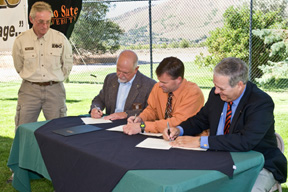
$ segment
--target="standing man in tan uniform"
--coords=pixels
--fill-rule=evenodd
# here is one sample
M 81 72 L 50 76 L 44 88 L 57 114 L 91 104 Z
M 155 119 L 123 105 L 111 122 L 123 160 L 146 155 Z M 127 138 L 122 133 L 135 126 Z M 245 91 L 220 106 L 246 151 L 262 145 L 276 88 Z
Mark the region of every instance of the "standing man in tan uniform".
M 50 28 L 51 19 L 53 14 L 50 4 L 41 1 L 34 3 L 30 12 L 29 19 L 33 26 L 32 28 L 20 34 L 15 40 L 12 54 L 15 68 L 23 80 L 18 93 L 18 101 L 15 121 L 16 129 L 20 124 L 38 121 L 37 120 L 41 110 L 42 110 L 45 117 L 48 120 L 55 118 L 66 116 L 66 94 L 63 82 L 68 76 L 72 68 L 73 63 L 72 50 L 70 43 L 62 33 Z

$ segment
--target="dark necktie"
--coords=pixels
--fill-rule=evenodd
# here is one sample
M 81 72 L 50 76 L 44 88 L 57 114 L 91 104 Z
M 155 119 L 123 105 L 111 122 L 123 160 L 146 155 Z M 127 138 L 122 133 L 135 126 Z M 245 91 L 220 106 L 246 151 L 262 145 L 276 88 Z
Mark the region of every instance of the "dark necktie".
M 233 102 L 228 102 L 227 109 L 226 117 L 224 129 L 224 134 L 228 134 L 229 133 L 229 129 L 231 124 L 232 108 L 232 106 Z
M 165 119 L 170 118 L 172 117 L 171 112 L 172 114 L 172 99 L 173 93 L 171 92 L 169 92 L 168 96 L 167 105 L 166 103 L 165 117 L 164 116 Z

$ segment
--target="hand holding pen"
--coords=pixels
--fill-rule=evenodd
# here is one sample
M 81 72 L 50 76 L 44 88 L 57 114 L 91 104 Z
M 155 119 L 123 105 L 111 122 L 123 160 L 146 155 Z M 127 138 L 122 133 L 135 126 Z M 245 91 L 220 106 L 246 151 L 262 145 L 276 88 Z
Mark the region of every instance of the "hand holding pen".
M 137 114 L 135 114 L 133 122 L 136 123 Z
M 163 139 L 169 141 L 173 141 L 179 136 L 180 132 L 179 128 L 175 127 L 172 126 L 171 128 L 168 121 L 167 123 L 167 128 L 163 130 Z
M 129 123 L 141 123 L 142 120 L 141 117 L 137 116 L 137 114 L 133 115 L 135 116 L 130 116 L 127 121 Z
M 101 118 L 103 115 L 103 113 L 100 108 L 96 105 L 94 105 L 94 107 L 91 111 L 91 117 L 94 118 Z
M 167 120 L 167 132 L 169 139 L 169 141 L 171 141 L 171 137 L 170 136 L 171 133 L 169 123 Z

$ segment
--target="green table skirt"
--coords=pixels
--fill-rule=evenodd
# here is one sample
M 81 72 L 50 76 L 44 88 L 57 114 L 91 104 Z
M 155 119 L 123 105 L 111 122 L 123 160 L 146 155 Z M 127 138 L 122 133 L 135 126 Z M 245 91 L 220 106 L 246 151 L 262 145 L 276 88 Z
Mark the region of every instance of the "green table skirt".
M 113 192 L 132 192 L 151 191 L 156 192 L 160 191 L 171 192 L 181 191 L 206 192 L 213 191 L 222 192 L 231 192 L 229 191 L 237 192 L 250 191 L 256 179 L 264 164 L 264 159 L 262 154 L 254 151 L 248 152 L 232 152 L 231 155 L 235 163 L 235 169 L 233 178 L 230 178 L 226 175 L 218 171 L 198 170 L 134 170 L 128 171 L 114 189 Z M 36 140 L 34 134 L 35 130 L 46 123 L 47 121 L 40 122 L 24 124 L 18 127 L 11 150 L 8 162 L 8 167 L 12 169 L 14 173 L 14 179 L 12 184 L 15 189 L 21 192 L 31 192 L 30 181 L 32 179 L 38 179 L 44 177 L 51 180 L 43 160 Z

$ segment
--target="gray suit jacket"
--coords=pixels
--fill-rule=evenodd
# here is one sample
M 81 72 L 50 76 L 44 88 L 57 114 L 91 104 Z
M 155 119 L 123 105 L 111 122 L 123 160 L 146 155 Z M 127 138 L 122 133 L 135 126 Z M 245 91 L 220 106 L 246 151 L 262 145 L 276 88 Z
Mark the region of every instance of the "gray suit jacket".
M 124 111 L 130 116 L 134 116 L 135 114 L 139 115 L 142 110 L 147 107 L 147 100 L 150 93 L 156 81 L 144 75 L 138 71 L 135 78 L 133 82 L 125 104 Z M 115 112 L 117 96 L 119 84 L 118 79 L 116 73 L 111 73 L 106 76 L 102 90 L 99 93 L 92 101 L 89 114 L 96 104 L 102 111 L 105 107 L 107 115 L 111 114 Z M 133 104 L 141 102 L 142 109 L 133 109 Z

